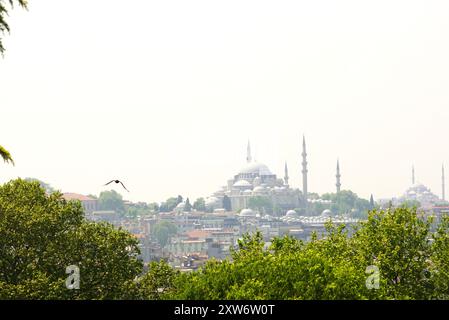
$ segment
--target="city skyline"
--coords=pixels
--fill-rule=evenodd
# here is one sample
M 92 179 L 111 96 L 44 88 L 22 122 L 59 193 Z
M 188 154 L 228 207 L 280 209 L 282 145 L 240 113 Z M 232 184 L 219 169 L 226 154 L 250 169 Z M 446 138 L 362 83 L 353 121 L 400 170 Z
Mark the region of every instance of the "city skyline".
M 336 160 L 337 165 L 334 177 L 334 189 L 322 192 L 317 192 L 313 190 L 308 190 L 308 179 L 309 175 L 308 170 L 309 163 L 306 158 L 310 155 L 305 151 L 307 141 L 305 136 L 302 134 L 302 148 L 301 159 L 300 178 L 292 180 L 298 180 L 299 184 L 290 186 L 294 189 L 298 189 L 303 193 L 305 187 L 308 194 L 317 193 L 321 195 L 325 193 L 336 193 L 342 190 L 349 190 L 357 193 L 357 191 L 350 188 L 345 188 L 345 186 L 342 182 L 342 176 L 340 166 L 340 158 Z M 130 200 L 136 202 L 155 202 L 159 203 L 163 202 L 169 197 L 181 195 L 192 200 L 199 198 L 208 198 L 214 188 L 202 195 L 192 197 L 187 194 L 174 192 L 165 198 L 163 199 L 155 199 L 151 201 L 143 199 L 138 199 L 131 197 L 127 197 L 128 193 L 123 191 L 121 187 L 102 185 L 102 189 L 99 193 L 91 192 L 84 192 L 80 190 L 64 190 L 52 184 L 47 180 L 43 179 L 40 177 L 23 176 L 22 178 L 35 178 L 47 183 L 56 190 L 66 193 L 85 194 L 83 195 L 92 194 L 98 196 L 102 191 L 115 190 L 124 197 L 124 200 Z M 445 184 L 446 186 L 444 163 L 443 163 L 441 168 L 440 183 L 440 190 L 429 189 L 439 196 L 442 200 L 446 200 L 445 193 Z M 251 151 L 251 141 L 248 139 L 246 150 L 246 163 L 257 163 L 265 165 L 264 161 L 259 161 L 253 154 Z M 427 186 L 431 185 L 416 178 L 416 174 L 415 165 L 412 163 L 410 179 L 411 182 L 405 187 L 421 184 Z M 287 185 L 291 175 L 288 172 L 288 161 L 285 161 L 283 175 L 282 172 L 272 172 L 283 178 Z M 382 199 L 384 200 L 398 198 L 402 196 L 404 192 L 385 197 L 378 197 L 377 200 Z M 375 193 L 371 193 L 370 196 L 361 198 L 369 199 Z M 223 182 L 219 187 L 224 186 Z M 305 165 L 306 170 L 304 173 L 304 166 Z M 232 172 L 235 174 L 239 170 Z M 269 165 L 268 168 L 272 169 Z
M 132 2 L 125 8 L 116 0 L 90 2 L 88 11 L 77 1 L 43 0 L 29 3 L 29 10 L 12 10 L 8 19 L 12 33 L 4 37 L 5 55 L 0 62 L 0 107 L 4 121 L 0 128 L 1 144 L 11 152 L 17 166 L 0 165 L 0 184 L 20 176 L 38 178 L 65 192 L 100 194 L 105 180 L 122 179 L 131 192 L 122 195 L 132 201 L 159 202 L 178 194 L 194 198 L 207 196 L 245 164 L 246 141 L 251 140 L 254 158 L 265 164 L 281 178 L 287 161 L 290 184 L 302 190 L 301 159 L 302 133 L 307 139 L 309 192 L 335 192 L 335 163 L 340 160 L 342 189 L 350 189 L 367 200 L 372 193 L 375 199 L 399 196 L 410 186 L 410 166 L 414 163 L 417 179 L 441 196 L 441 163 L 448 163 L 449 151 L 445 146 L 449 131 L 446 120 L 449 116 L 449 26 L 447 1 L 378 1 L 374 4 L 357 1 L 287 1 L 275 4 L 265 1 L 229 1 L 225 5 L 208 1 Z

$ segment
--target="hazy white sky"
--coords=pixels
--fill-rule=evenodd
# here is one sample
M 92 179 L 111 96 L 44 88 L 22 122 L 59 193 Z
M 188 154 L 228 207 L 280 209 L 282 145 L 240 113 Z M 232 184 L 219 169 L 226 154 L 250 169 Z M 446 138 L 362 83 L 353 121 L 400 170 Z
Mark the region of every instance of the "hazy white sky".
M 102 184 L 116 177 L 124 181 L 131 193 L 121 193 L 129 200 L 160 201 L 178 194 L 194 198 L 211 194 L 245 164 L 247 139 L 251 140 L 258 160 L 282 177 L 284 161 L 288 162 L 292 186 L 301 187 L 300 158 L 302 133 L 306 134 L 309 156 L 309 190 L 321 193 L 335 191 L 335 161 L 340 157 L 343 188 L 352 190 L 367 199 L 372 192 L 375 198 L 397 196 L 410 184 L 411 164 L 415 163 L 417 179 L 441 195 L 441 163 L 446 162 L 449 170 L 449 1 L 375 0 L 255 1 L 233 0 L 222 1 L 74 0 L 30 0 L 29 11 L 15 9 L 10 16 L 11 35 L 4 38 L 7 54 L 0 61 L 0 143 L 12 153 L 17 166 L 0 164 L 0 183 L 19 176 L 40 178 L 65 192 L 98 193 L 106 189 Z

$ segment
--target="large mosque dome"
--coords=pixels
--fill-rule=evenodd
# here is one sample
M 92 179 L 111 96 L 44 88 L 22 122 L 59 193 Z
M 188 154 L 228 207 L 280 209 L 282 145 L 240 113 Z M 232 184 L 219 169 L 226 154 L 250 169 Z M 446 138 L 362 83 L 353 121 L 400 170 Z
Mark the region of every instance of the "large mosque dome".
M 249 163 L 239 171 L 239 174 L 257 174 L 261 176 L 269 175 L 273 174 L 265 164 L 257 162 L 253 162 Z

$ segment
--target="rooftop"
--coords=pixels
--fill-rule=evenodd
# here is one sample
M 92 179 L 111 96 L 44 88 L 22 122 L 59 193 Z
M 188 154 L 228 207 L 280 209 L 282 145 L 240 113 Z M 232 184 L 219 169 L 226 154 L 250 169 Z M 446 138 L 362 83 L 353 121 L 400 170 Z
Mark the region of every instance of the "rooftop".
M 72 193 L 65 193 L 61 196 L 65 199 L 69 201 L 71 200 L 88 201 L 95 201 L 96 199 L 80 194 Z

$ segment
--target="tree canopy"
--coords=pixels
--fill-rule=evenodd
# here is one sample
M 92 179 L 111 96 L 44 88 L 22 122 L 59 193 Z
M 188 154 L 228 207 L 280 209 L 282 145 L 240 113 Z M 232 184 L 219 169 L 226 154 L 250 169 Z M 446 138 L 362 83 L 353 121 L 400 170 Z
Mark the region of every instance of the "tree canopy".
M 198 211 L 204 211 L 206 210 L 205 199 L 201 197 L 201 198 L 196 199 L 193 205 L 193 209 L 197 210 Z
M 161 203 L 159 210 L 161 212 L 169 212 L 173 211 L 176 206 L 183 201 L 182 195 L 181 197 L 180 195 L 176 197 L 171 197 L 166 200 L 166 201 Z
M 273 209 L 273 204 L 270 198 L 269 198 L 265 196 L 253 196 L 249 198 L 248 203 L 249 208 L 257 210 L 261 212 L 272 213 Z
M 109 190 L 111 191 L 104 191 L 100 193 L 98 200 L 100 210 L 112 210 L 122 214 L 126 211 L 125 210 L 122 197 L 119 193 L 114 190 Z
M 329 209 L 335 214 L 341 214 L 350 213 L 355 216 L 360 217 L 366 217 L 368 211 L 372 208 L 369 200 L 359 198 L 357 194 L 349 190 L 343 190 L 337 193 L 331 193 L 323 194 L 321 198 L 324 200 L 330 200 L 331 204 Z
M 38 179 L 34 178 L 29 178 L 29 177 L 24 179 L 25 181 L 34 182 L 32 181 L 37 181 L 44 190 L 48 193 L 52 193 L 56 191 L 50 184 Z
M 133 292 L 134 280 L 142 272 L 142 263 L 138 258 L 138 241 L 126 231 L 116 229 L 109 224 L 89 222 L 85 218 L 80 201 L 66 201 L 58 191 L 50 195 L 46 194 L 37 181 L 32 182 L 16 179 L 0 187 L 0 299 L 126 299 Z M 80 290 L 69 290 L 66 285 L 67 278 L 66 269 L 69 265 L 79 267 Z
M 265 248 L 261 233 L 246 235 L 232 252 L 231 258 L 223 261 L 210 260 L 202 270 L 176 276 L 166 294 L 161 298 L 176 299 L 268 299 L 273 300 L 296 299 L 323 299 L 327 300 L 356 299 L 449 299 L 449 217 L 443 218 L 436 233 L 431 232 L 431 219 L 424 218 L 415 208 L 400 207 L 387 210 L 375 210 L 370 212 L 367 220 L 358 224 L 354 230 L 348 230 L 344 225 L 336 226 L 328 222 L 326 233 L 321 235 L 314 234 L 310 242 L 303 242 L 290 237 L 275 238 L 269 248 Z M 371 280 L 378 285 L 369 286 Z
M 157 240 L 162 247 L 164 247 L 168 242 L 173 235 L 177 233 L 177 226 L 172 223 L 168 221 L 160 221 L 155 225 L 151 231 L 152 236 Z

